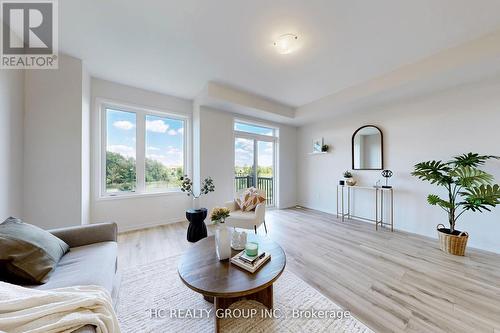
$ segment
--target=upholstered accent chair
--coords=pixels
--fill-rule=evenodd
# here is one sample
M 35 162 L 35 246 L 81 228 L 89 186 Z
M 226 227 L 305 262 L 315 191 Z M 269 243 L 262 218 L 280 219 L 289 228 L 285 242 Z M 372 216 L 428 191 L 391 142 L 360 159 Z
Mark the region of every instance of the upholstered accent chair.
M 265 219 L 266 201 L 259 203 L 253 211 L 242 211 L 239 206 L 236 202 L 236 199 L 233 200 L 225 203 L 225 207 L 227 207 L 230 211 L 230 215 L 225 221 L 226 225 L 236 228 L 249 229 L 254 229 L 254 232 L 257 233 L 257 228 L 262 224 L 264 224 L 265 231 L 267 235 L 267 227 L 265 223 Z M 237 192 L 236 198 L 238 198 L 248 189 L 244 189 Z M 259 193 L 265 198 L 265 192 L 259 189 Z

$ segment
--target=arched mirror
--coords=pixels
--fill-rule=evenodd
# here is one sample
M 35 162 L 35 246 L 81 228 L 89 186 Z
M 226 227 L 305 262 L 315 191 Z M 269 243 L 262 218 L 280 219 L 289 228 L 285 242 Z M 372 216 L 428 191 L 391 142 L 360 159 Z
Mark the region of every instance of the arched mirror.
M 367 125 L 362 127 L 361 127 L 355 131 L 352 137 L 352 170 L 383 170 L 383 136 L 381 131 L 378 127 L 371 125 Z

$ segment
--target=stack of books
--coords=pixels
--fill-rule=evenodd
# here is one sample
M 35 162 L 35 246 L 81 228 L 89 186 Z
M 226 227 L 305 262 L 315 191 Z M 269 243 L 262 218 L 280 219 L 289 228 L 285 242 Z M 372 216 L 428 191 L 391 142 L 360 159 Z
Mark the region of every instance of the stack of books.
M 267 253 L 262 251 L 257 254 L 258 255 L 253 257 L 246 255 L 245 251 L 242 251 L 230 259 L 231 263 L 252 273 L 256 272 L 260 267 L 268 261 L 271 257 L 270 253 Z

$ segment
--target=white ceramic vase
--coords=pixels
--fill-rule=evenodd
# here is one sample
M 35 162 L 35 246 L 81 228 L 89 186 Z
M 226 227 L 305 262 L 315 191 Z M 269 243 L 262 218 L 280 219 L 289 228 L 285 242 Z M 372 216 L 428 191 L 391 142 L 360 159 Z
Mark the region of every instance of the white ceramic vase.
M 195 210 L 199 210 L 200 208 L 200 198 L 198 197 L 193 197 L 192 200 L 192 208 Z
M 231 254 L 231 238 L 230 232 L 228 227 L 223 224 L 219 223 L 216 228 L 215 237 L 216 253 L 219 260 L 225 260 L 230 258 Z

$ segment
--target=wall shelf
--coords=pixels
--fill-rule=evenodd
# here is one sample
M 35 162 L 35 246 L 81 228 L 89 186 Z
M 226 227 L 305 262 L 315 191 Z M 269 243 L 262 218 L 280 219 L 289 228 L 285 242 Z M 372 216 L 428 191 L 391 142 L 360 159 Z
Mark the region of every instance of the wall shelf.
M 309 155 L 317 155 L 328 154 L 328 152 L 310 152 Z

